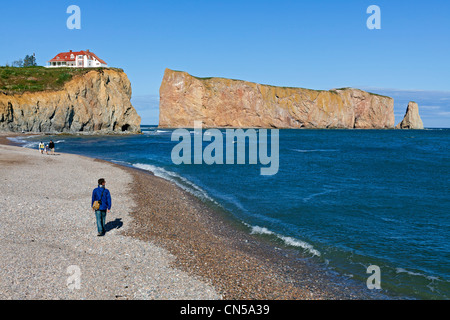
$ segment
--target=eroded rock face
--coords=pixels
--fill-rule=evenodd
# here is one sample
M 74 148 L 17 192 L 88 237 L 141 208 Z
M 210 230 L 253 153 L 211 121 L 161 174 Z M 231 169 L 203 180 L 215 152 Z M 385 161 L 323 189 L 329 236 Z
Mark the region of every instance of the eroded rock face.
M 0 131 L 16 131 L 57 133 L 62 132 L 74 133 L 79 132 L 136 132 L 140 130 L 140 117 L 130 102 L 131 96 L 131 84 L 125 73 L 121 71 L 108 69 L 93 70 L 81 76 L 76 76 L 70 81 L 66 83 L 63 90 L 56 91 L 26 92 L 22 94 L 7 95 L 0 92 Z
M 403 119 L 396 127 L 398 129 L 424 129 L 423 123 L 419 114 L 419 110 L 418 105 L 416 102 L 409 102 L 408 106 L 407 107 L 406 113 Z
M 228 127 L 245 128 L 249 127 L 272 128 L 355 128 L 368 129 L 393 128 L 395 124 L 393 99 L 350 88 L 322 91 L 297 88 L 276 87 L 237 80 L 218 78 L 196 78 L 185 72 L 174 71 L 166 69 L 160 89 L 160 109 L 159 126 L 167 128 L 186 127 L 194 127 L 194 121 L 202 121 L 204 127 Z

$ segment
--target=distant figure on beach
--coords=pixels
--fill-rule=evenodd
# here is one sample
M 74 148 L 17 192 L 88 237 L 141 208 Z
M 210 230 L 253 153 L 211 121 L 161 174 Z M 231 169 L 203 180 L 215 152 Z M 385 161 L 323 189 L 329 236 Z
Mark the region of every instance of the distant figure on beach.
M 41 141 L 39 144 L 39 150 L 42 155 L 44 151 L 44 149 L 45 147 L 43 142 Z
M 49 145 L 47 145 L 49 144 L 45 145 L 44 151 L 48 156 Z
M 98 187 L 93 190 L 92 195 L 91 207 L 95 213 L 96 217 L 98 236 L 104 236 L 105 232 L 106 232 L 105 227 L 106 213 L 110 211 L 111 207 L 111 196 L 109 190 L 105 188 L 106 181 L 102 178 L 98 180 Z
M 54 142 L 51 140 L 50 139 L 49 146 L 50 151 L 51 149 L 51 153 L 52 155 L 54 154 L 55 146 Z

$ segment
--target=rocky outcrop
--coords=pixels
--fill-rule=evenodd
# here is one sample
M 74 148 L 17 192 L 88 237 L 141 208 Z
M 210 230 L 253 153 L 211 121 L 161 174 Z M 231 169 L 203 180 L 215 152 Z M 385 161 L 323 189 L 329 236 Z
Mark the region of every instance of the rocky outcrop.
M 160 109 L 159 126 L 167 128 L 186 127 L 193 127 L 195 121 L 202 121 L 204 127 L 249 127 L 272 128 L 359 128 L 363 129 L 382 128 L 393 128 L 395 124 L 393 98 L 372 94 L 361 90 L 348 88 L 326 91 L 269 86 L 244 81 L 218 78 L 196 78 L 185 72 L 174 71 L 166 69 L 160 89 Z
M 419 114 L 419 110 L 418 105 L 416 102 L 409 102 L 408 106 L 407 107 L 406 113 L 403 119 L 396 127 L 396 129 L 424 129 L 423 123 Z
M 123 71 L 112 69 L 100 69 L 90 71 L 83 75 L 76 76 L 64 85 L 64 89 L 57 91 L 43 91 L 9 95 L 4 93 L 0 93 L 0 131 L 16 131 L 57 133 L 62 132 L 74 133 L 79 132 L 136 132 L 140 130 L 140 117 L 130 103 L 131 95 L 131 85 L 129 79 Z

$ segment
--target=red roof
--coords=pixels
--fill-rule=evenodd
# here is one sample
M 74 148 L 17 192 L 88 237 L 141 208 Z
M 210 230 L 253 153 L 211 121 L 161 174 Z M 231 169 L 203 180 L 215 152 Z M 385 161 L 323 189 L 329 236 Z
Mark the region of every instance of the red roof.
M 91 61 L 93 57 L 94 58 L 103 64 L 107 64 L 107 63 L 92 52 L 88 51 L 81 51 L 75 52 L 69 51 L 71 52 L 63 52 L 58 54 L 52 59 L 47 62 L 51 62 L 66 61 L 64 62 L 71 61 L 75 61 L 77 55 L 87 55 Z M 73 58 L 71 58 L 71 55 L 73 55 Z

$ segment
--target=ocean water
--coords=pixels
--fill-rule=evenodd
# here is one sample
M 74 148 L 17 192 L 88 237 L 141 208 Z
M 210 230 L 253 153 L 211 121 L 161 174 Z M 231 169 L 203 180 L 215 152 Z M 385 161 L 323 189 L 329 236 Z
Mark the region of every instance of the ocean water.
M 179 142 L 171 141 L 172 130 L 163 130 L 150 126 L 143 126 L 143 135 L 96 136 L 64 135 L 13 138 L 25 147 L 36 148 L 40 140 L 56 142 L 57 151 L 86 155 L 144 169 L 175 183 L 204 201 L 225 210 L 248 231 L 276 244 L 297 249 L 301 256 L 326 267 L 344 278 L 365 284 L 368 277 L 367 268 L 371 265 L 380 266 L 381 293 L 397 298 L 436 299 L 450 299 L 450 129 L 404 130 L 279 130 L 279 172 L 272 176 L 260 176 L 261 164 L 229 165 L 174 165 L 171 159 L 172 148 Z M 225 138 L 227 131 L 221 130 Z

